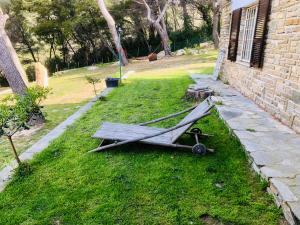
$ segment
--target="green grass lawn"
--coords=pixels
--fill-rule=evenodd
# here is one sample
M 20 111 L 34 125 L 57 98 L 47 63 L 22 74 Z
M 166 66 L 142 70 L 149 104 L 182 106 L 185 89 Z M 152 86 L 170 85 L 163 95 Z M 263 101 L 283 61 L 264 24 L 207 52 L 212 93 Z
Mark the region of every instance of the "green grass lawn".
M 282 218 L 281 213 L 276 207 L 272 199 L 265 191 L 265 185 L 250 171 L 245 154 L 239 142 L 233 137 L 215 113 L 201 121 L 196 126 L 215 136 L 203 141 L 207 146 L 215 149 L 216 153 L 201 157 L 186 151 L 137 144 L 125 146 L 100 153 L 88 154 L 88 151 L 98 146 L 100 141 L 90 138 L 104 121 L 134 123 L 138 123 L 159 117 L 190 107 L 192 103 L 183 99 L 186 88 L 192 82 L 187 75 L 185 67 L 175 69 L 167 68 L 154 72 L 150 69 L 133 75 L 123 86 L 117 89 L 104 101 L 98 102 L 89 112 L 73 125 L 30 163 L 33 171 L 29 176 L 24 177 L 16 176 L 3 193 L 0 193 L 0 224 L 157 224 L 269 224 L 279 224 Z M 180 118 L 176 118 L 156 125 L 162 127 L 169 127 L 177 124 Z M 193 141 L 187 136 L 181 140 L 186 143 Z M 189 69 L 201 70 L 195 67 Z M 203 71 L 209 70 L 204 66 Z
M 39 129 L 33 129 L 34 131 L 27 132 L 24 134 L 14 136 L 14 141 L 18 152 L 20 153 L 27 149 L 44 135 L 64 120 L 78 109 L 78 107 L 85 103 L 94 96 L 93 88 L 85 79 L 86 75 L 102 78 L 113 76 L 119 69 L 117 63 L 106 63 L 108 64 L 99 65 L 92 67 L 86 67 L 58 72 L 57 74 L 49 79 L 49 86 L 51 89 L 51 93 L 43 104 L 45 107 L 43 111 L 46 113 L 47 121 L 44 126 Z M 182 70 L 180 71 L 187 70 L 198 71 L 199 69 L 203 72 L 208 73 L 212 73 L 213 67 L 217 52 L 216 50 L 211 50 L 200 56 L 184 56 L 167 58 L 150 63 L 146 61 L 132 61 L 129 65 L 124 68 L 124 74 L 130 71 L 133 71 L 141 76 L 148 73 L 153 73 L 157 74 L 161 73 L 161 68 L 168 69 L 171 74 L 173 71 Z M 3 137 L 0 137 L 0 169 L 13 159 L 13 155 L 8 140 Z M 0 92 L 0 100 L 8 94 L 1 87 Z M 100 91 L 104 86 L 103 82 L 97 85 L 97 89 Z M 34 86 L 34 83 L 29 84 Z

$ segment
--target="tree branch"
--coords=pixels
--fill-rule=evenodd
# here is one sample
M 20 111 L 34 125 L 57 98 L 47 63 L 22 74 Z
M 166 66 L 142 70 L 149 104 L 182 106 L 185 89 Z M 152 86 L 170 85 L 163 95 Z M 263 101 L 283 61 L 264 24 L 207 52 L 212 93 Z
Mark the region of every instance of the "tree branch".
M 157 21 L 154 21 L 151 17 L 151 9 L 147 2 L 145 1 L 147 0 L 143 0 L 145 6 L 147 10 L 147 18 L 150 22 L 151 23 L 153 24 Z
M 155 22 L 155 23 L 159 23 L 164 16 L 169 5 L 172 1 L 173 0 L 168 0 L 165 4 L 163 9 L 164 10 L 160 11 L 160 7 L 158 6 L 160 14 L 159 15 Z

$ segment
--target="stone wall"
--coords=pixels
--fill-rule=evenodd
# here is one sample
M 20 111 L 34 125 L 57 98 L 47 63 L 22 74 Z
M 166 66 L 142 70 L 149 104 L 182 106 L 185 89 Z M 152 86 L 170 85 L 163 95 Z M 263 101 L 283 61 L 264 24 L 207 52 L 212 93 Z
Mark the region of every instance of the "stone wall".
M 240 57 L 242 45 L 243 24 L 243 15 L 241 25 L 237 61 L 233 62 L 225 60 L 221 74 L 223 80 L 233 86 L 243 94 L 256 102 L 261 107 L 270 113 L 285 124 L 291 127 L 296 131 L 300 133 L 300 0 L 272 0 L 270 19 L 268 26 L 268 31 L 265 49 L 264 63 L 263 68 L 259 69 L 254 68 L 250 68 L 249 64 L 240 61 Z M 224 0 L 222 3 L 221 26 L 221 37 L 220 48 L 228 49 L 229 38 L 231 17 L 231 12 L 230 1 Z

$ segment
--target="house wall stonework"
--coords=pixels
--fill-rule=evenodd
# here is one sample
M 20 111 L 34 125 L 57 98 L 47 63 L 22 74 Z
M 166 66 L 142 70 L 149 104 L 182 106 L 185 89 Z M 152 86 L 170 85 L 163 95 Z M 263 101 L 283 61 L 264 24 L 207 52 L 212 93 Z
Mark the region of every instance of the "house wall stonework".
M 300 133 L 300 0 L 272 0 L 271 8 L 271 12 L 268 24 L 268 31 L 265 48 L 264 57 L 264 64 L 262 68 L 250 68 L 249 64 L 240 61 L 240 56 L 242 47 L 243 25 L 244 12 L 243 10 L 239 40 L 238 53 L 236 62 L 231 62 L 226 59 L 222 68 L 221 76 L 223 81 L 227 82 L 241 92 L 241 93 L 255 101 L 259 106 L 263 108 L 285 124 L 291 127 L 296 131 Z M 228 49 L 231 18 L 231 2 L 226 0 L 222 1 L 220 44 L 220 48 Z

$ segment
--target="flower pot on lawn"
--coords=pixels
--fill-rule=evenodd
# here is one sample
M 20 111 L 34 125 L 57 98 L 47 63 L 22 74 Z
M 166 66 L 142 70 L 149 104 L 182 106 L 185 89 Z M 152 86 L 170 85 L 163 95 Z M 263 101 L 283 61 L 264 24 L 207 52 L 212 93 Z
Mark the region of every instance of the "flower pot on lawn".
M 106 88 L 107 87 L 109 88 L 118 87 L 119 84 L 119 80 L 121 79 L 117 78 L 106 78 L 105 80 L 106 84 Z

